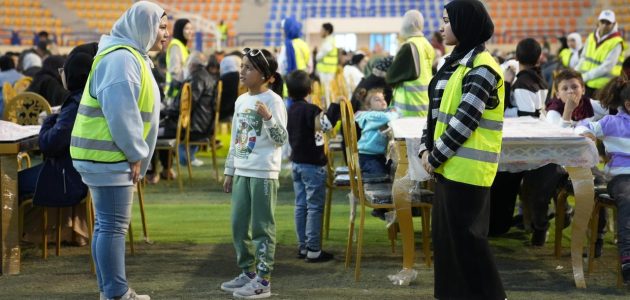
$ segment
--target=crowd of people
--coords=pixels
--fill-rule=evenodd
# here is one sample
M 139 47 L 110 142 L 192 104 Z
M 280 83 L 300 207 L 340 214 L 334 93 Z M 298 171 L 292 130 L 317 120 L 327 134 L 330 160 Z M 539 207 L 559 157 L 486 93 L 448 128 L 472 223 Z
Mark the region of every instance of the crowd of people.
M 456 0 L 444 6 L 441 29 L 428 39 L 424 34 L 424 16 L 419 10 L 405 12 L 399 34 L 401 43 L 396 55 L 364 49 L 350 53 L 336 46 L 333 23 L 321 24 L 321 45 L 309 46 L 302 37 L 302 26 L 294 17 L 283 20 L 285 43 L 277 50 L 253 49 L 208 55 L 187 48 L 196 28 L 188 19 L 177 19 L 170 34 L 165 11 L 155 3 L 140 1 L 127 10 L 99 42 L 78 46 L 66 56 L 55 55 L 46 33 L 42 32 L 35 47 L 20 53 L 7 53 L 0 58 L 0 83 L 13 83 L 25 75 L 33 78 L 27 90 L 42 95 L 52 107 L 60 106 L 60 113 L 49 116 L 42 125 L 39 143 L 46 162 L 20 172 L 20 198 L 33 194 L 36 205 L 76 206 L 90 190 L 96 212 L 92 249 L 101 299 L 151 299 L 130 289 L 125 276 L 124 243 L 130 217 L 133 186 L 146 174 L 149 184 L 182 175 L 172 171 L 172 163 L 204 165 L 195 155 L 199 148 L 180 146 L 180 156 L 171 161 L 168 151 L 155 151 L 156 140 L 176 138 L 182 86 L 189 82 L 192 91 L 191 140 L 203 140 L 215 133 L 216 98 L 221 97 L 218 118 L 231 124 L 231 135 L 225 169 L 224 192 L 232 194 L 232 235 L 240 274 L 219 287 L 241 299 L 269 298 L 276 245 L 274 210 L 281 166 L 290 161 L 295 194 L 296 256 L 310 263 L 326 262 L 335 256 L 321 248 L 321 231 L 327 163 L 323 138 L 341 118 L 339 98 L 349 98 L 355 112 L 360 167 L 365 177 L 389 177 L 391 165 L 386 156 L 388 138 L 385 133 L 388 122 L 401 117 L 427 117 L 419 156 L 425 169 L 435 182 L 432 224 L 436 299 L 503 299 L 507 298 L 488 243 L 488 236 L 501 236 L 515 226 L 531 232 L 531 246 L 544 246 L 550 222 L 550 205 L 561 187 L 568 185 L 568 175 L 561 165 L 551 164 L 519 173 L 497 172 L 504 118 L 527 117 L 543 120 L 553 126 L 575 128 L 575 132 L 604 143 L 607 169 L 592 168 L 596 184 L 605 186 L 618 205 L 619 255 L 625 283 L 630 283 L 630 79 L 630 60 L 624 57 L 625 45 L 613 11 L 605 10 L 599 15 L 597 28 L 585 38 L 574 32 L 560 39 L 561 46 L 556 55 L 534 38 L 524 38 L 510 54 L 490 53 L 485 44 L 494 34 L 494 23 L 481 2 Z M 594 257 L 601 256 L 607 215 L 601 212 Z M 315 81 L 321 83 L 322 101 L 310 99 Z M 331 88 L 339 75 L 345 83 L 341 91 Z M 574 209 L 567 205 L 565 218 L 570 224 Z M 373 216 L 384 218 L 384 210 L 373 210 Z M 220 80 L 223 87 L 219 96 L 216 86 Z M 73 229 L 86 238 L 85 229 Z

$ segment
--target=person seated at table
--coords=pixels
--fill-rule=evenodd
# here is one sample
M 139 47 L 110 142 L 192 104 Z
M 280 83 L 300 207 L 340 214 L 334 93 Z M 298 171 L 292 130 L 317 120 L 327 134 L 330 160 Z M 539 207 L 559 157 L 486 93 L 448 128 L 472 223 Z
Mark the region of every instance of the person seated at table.
M 365 178 L 387 176 L 389 175 L 389 167 L 385 156 L 388 143 L 388 138 L 384 131 L 388 129 L 388 123 L 393 120 L 399 118 L 399 113 L 393 109 L 389 109 L 382 89 L 373 89 L 368 91 L 362 106 L 362 110 L 356 113 L 355 120 L 361 132 L 361 136 L 358 141 L 359 161 L 361 171 Z M 385 209 L 375 209 L 371 214 L 384 220 Z
M 54 55 L 45 59 L 41 70 L 35 74 L 31 83 L 26 91 L 37 93 L 46 99 L 51 106 L 57 106 L 62 105 L 64 101 L 68 96 L 68 91 L 63 86 L 61 77 L 58 70 L 64 65 L 64 59 L 62 56 Z
M 576 132 L 595 140 L 600 138 L 603 142 L 609 159 L 606 165 L 605 172 L 612 176 L 612 180 L 608 183 L 607 188 L 609 194 L 617 204 L 618 246 L 624 284 L 630 284 L 630 114 L 630 81 L 626 78 L 618 77 L 611 80 L 600 92 L 598 96 L 604 108 L 618 109 L 617 115 L 608 115 L 596 122 L 584 122 L 577 126 Z M 598 242 L 603 238 L 599 235 Z
M 309 103 L 304 99 L 311 93 L 311 81 L 307 72 L 300 70 L 295 70 L 286 77 L 286 84 L 289 96 L 294 101 L 288 111 L 287 128 L 291 150 L 292 173 L 294 190 L 296 195 L 295 204 L 295 220 L 298 243 L 298 258 L 304 259 L 308 262 L 324 262 L 332 259 L 334 255 L 321 250 L 321 225 L 325 194 L 326 168 L 327 160 L 324 150 L 324 141 L 323 133 L 332 130 L 340 114 L 339 104 L 334 100 L 325 113 L 317 106 Z
M 579 121 L 586 119 L 596 121 L 609 114 L 609 110 L 603 107 L 599 101 L 592 99 L 586 95 L 586 88 L 584 82 L 580 73 L 571 69 L 564 69 L 556 76 L 555 81 L 556 90 L 555 97 L 551 99 L 547 105 L 546 110 L 545 120 L 550 123 L 558 126 L 567 127 L 575 125 Z
M 25 170 L 19 173 L 18 178 L 19 194 L 24 195 L 32 194 L 34 206 L 57 207 L 69 207 L 63 214 L 67 219 L 64 223 L 62 233 L 63 239 L 79 245 L 86 245 L 88 237 L 85 209 L 74 207 L 86 197 L 88 190 L 87 186 L 83 183 L 80 175 L 73 166 L 69 151 L 70 147 L 71 134 L 79 107 L 80 102 L 97 48 L 97 43 L 90 43 L 76 47 L 70 52 L 60 75 L 64 88 L 70 91 L 58 114 L 53 114 L 46 118 L 39 133 L 39 147 L 45 158 L 43 164 Z M 25 226 L 23 239 L 29 241 L 41 241 L 41 210 L 26 211 L 24 222 Z M 66 230 L 69 225 L 71 230 Z
M 542 51 L 539 43 L 530 37 L 519 42 L 516 49 L 516 57 L 519 63 L 519 71 L 514 82 L 511 84 L 510 101 L 506 103 L 505 117 L 513 117 L 528 116 L 539 117 L 547 96 L 548 90 L 547 85 L 542 75 L 538 62 Z

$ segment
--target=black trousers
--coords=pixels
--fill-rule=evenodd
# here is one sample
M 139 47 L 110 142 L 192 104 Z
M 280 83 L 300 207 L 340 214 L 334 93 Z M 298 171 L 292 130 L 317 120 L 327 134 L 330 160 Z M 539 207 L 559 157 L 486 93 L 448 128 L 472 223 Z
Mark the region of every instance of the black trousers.
M 490 188 L 470 185 L 449 180 L 436 173 L 435 196 L 432 213 L 432 234 L 434 249 L 434 275 L 435 279 L 434 296 L 438 299 L 482 299 L 486 300 L 505 299 L 506 295 L 487 239 L 490 213 Z

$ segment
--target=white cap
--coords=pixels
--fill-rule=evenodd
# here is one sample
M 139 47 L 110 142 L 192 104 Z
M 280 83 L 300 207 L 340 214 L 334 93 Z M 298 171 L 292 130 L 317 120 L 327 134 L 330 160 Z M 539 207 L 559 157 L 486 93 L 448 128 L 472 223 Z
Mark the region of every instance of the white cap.
M 606 20 L 612 23 L 615 23 L 616 19 L 615 18 L 615 13 L 611 10 L 603 10 L 600 14 L 598 20 Z

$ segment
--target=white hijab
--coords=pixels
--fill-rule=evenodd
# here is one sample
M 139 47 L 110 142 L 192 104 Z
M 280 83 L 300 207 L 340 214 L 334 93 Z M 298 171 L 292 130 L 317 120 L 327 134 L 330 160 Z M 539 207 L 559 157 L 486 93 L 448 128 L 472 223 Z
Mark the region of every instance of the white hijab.
M 567 36 L 567 40 L 568 40 L 572 39 L 576 41 L 576 48 L 572 49 L 573 50 L 578 50 L 582 49 L 583 45 L 583 43 L 582 38 L 580 34 L 576 32 L 573 32 Z
M 138 1 L 131 6 L 116 22 L 113 26 L 111 33 L 112 37 L 130 40 L 135 48 L 145 53 L 149 51 L 155 42 L 159 28 L 161 19 L 165 12 L 160 6 L 152 2 L 146 1 Z

